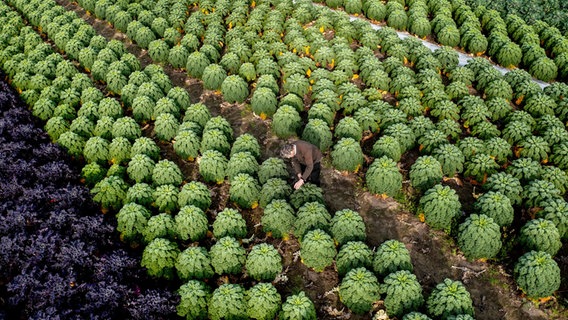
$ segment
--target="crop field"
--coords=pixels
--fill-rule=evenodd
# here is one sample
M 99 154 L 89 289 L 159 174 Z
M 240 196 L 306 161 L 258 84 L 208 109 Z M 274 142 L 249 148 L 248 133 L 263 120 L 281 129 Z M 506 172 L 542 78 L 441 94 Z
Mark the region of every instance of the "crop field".
M 0 295 L 0 319 L 464 319 L 568 319 L 568 130 L 568 39 L 553 25 L 479 6 L 472 8 L 463 0 L 235 0 L 1 0 L 0 5 Z M 281 146 L 299 138 L 322 150 L 321 187 L 308 182 L 295 191 L 291 164 L 279 156 Z M 459 64 L 458 53 L 470 55 L 467 65 Z M 431 51 L 422 41 L 442 45 Z

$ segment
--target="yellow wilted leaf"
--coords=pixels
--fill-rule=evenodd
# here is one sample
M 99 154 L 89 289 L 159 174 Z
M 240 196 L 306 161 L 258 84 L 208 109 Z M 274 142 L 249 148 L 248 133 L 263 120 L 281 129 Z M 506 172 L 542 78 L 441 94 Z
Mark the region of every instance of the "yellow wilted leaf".
M 539 298 L 538 301 L 540 303 L 544 303 L 549 301 L 553 299 L 553 296 L 547 296 L 549 297 Z
M 418 216 L 418 217 L 421 222 L 425 222 L 425 215 L 422 213 L 421 212 Z
M 251 206 L 251 209 L 256 209 L 258 206 L 259 205 L 257 201 L 254 201 Z
M 323 26 L 322 25 L 319 29 L 320 33 L 323 33 L 325 30 Z
M 356 173 L 360 170 L 361 166 L 360 164 L 355 168 L 354 173 Z

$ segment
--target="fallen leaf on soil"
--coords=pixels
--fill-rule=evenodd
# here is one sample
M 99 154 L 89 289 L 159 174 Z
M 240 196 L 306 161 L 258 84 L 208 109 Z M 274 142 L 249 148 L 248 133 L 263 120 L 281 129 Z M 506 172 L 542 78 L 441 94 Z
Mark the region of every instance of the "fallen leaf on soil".
M 454 177 L 448 178 L 450 177 L 444 177 L 443 180 L 445 182 L 449 181 L 453 181 L 459 186 L 463 186 L 463 184 L 462 180 L 458 177 Z
M 350 313 L 346 313 L 345 314 L 344 309 L 338 310 L 335 308 L 330 307 L 332 306 L 326 306 L 324 309 L 328 314 L 336 319 L 350 319 L 351 315 Z
M 374 315 L 373 320 L 388 320 L 390 319 L 388 315 L 385 311 L 386 310 L 380 310 Z

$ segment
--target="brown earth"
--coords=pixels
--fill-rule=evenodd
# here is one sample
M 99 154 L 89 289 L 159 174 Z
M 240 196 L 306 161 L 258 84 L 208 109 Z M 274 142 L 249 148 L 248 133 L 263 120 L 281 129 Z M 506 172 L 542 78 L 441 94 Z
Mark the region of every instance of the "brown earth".
M 523 298 L 510 275 L 512 267 L 493 263 L 467 261 L 459 251 L 453 240 L 442 232 L 432 231 L 414 215 L 412 192 L 406 193 L 405 197 L 397 200 L 377 198 L 364 190 L 362 176 L 353 174 L 345 175 L 325 165 L 322 171 L 322 185 L 327 207 L 331 213 L 346 208 L 357 210 L 364 218 L 367 228 L 367 243 L 372 249 L 386 240 L 395 239 L 404 242 L 409 250 L 414 267 L 414 272 L 422 286 L 426 298 L 436 285 L 446 278 L 462 281 L 470 292 L 474 303 L 476 319 L 484 320 L 505 319 L 568 319 L 568 313 L 564 307 L 568 302 L 568 250 L 565 245 L 556 258 L 562 270 L 563 282 L 558 298 L 543 304 L 537 305 Z M 337 289 L 340 280 L 333 266 L 318 274 L 301 263 L 298 257 L 300 244 L 293 237 L 288 241 L 266 238 L 259 225 L 263 210 L 259 209 L 242 211 L 247 220 L 249 230 L 254 230 L 254 236 L 245 241 L 250 245 L 260 242 L 270 242 L 280 251 L 284 259 L 284 271 L 275 284 L 284 297 L 304 290 L 315 303 L 319 319 L 371 319 L 371 314 L 360 316 L 351 314 L 339 300 Z M 202 101 L 210 108 L 213 115 L 221 115 L 231 122 L 236 136 L 245 132 L 255 135 L 261 144 L 263 159 L 277 155 L 277 151 L 284 142 L 270 134 L 269 122 L 254 116 L 246 104 L 239 105 L 223 103 L 221 95 L 203 89 L 200 81 L 187 78 L 185 72 L 163 65 L 164 69 L 171 79 L 174 85 L 186 88 L 191 96 L 192 102 Z M 99 34 L 109 39 L 118 39 L 126 44 L 128 51 L 138 56 L 143 67 L 151 62 L 146 51 L 131 43 L 124 34 L 116 31 L 107 23 L 85 13 L 83 9 L 67 0 L 56 0 L 68 10 L 74 11 L 93 26 Z M 175 160 L 189 180 L 198 179 L 196 163 L 178 158 L 170 144 L 161 144 L 164 156 Z M 214 197 L 214 207 L 209 210 L 212 215 L 225 207 L 235 206 L 228 199 L 228 184 L 211 186 Z M 454 182 L 447 182 L 457 191 L 463 201 L 471 203 L 475 189 L 469 184 L 465 183 L 460 186 Z M 406 172 L 418 155 L 409 153 L 401 161 L 401 171 Z M 248 284 L 253 282 L 244 275 L 240 277 L 231 277 L 230 281 Z M 144 132 L 152 135 L 151 125 Z M 381 302 L 376 306 L 381 309 Z

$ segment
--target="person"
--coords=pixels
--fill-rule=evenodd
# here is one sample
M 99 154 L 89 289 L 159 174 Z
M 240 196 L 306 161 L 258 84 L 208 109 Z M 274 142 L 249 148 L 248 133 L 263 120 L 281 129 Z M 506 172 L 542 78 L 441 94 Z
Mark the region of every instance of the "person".
M 298 140 L 292 143 L 284 145 L 281 149 L 280 154 L 283 158 L 290 159 L 295 172 L 295 178 L 297 178 L 293 186 L 295 190 L 299 189 L 304 183 L 309 182 L 319 186 L 320 184 L 320 175 L 322 154 L 318 147 L 308 142 L 302 140 Z

